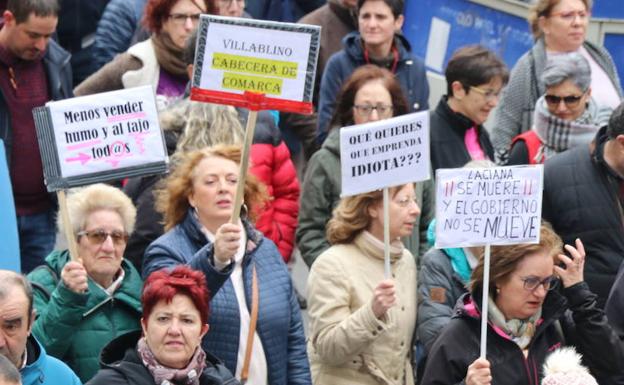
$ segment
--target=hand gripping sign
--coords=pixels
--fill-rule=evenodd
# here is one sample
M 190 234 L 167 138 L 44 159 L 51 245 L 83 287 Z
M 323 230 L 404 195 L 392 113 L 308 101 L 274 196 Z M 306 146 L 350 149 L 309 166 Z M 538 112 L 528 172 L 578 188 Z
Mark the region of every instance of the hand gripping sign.
M 158 117 L 152 86 L 134 88 L 50 102 L 44 106 L 33 110 L 44 173 L 44 178 L 48 191 L 57 191 L 59 197 L 60 211 L 65 223 L 69 223 L 66 211 L 64 189 L 95 183 L 149 174 L 164 173 L 167 169 L 168 159 L 163 135 L 158 123 Z M 72 256 L 76 258 L 74 235 L 66 234 Z
M 507 245 L 523 243 L 539 243 L 543 184 L 543 165 L 530 166 L 479 168 L 441 169 L 436 170 L 436 248 L 476 246 L 485 246 L 481 328 L 481 357 L 485 358 L 486 354 L 490 257 L 490 245 Z

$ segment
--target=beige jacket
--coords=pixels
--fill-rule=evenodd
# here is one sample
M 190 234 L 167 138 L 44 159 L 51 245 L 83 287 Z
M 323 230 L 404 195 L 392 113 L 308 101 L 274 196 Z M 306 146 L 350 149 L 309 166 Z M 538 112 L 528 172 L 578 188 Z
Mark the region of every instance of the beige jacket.
M 365 231 L 357 237 L 353 244 L 333 246 L 321 254 L 312 266 L 308 280 L 308 310 L 310 321 L 308 349 L 314 385 L 345 385 L 349 384 L 370 385 L 414 385 L 411 362 L 412 339 L 416 322 L 417 296 L 416 267 L 413 256 L 398 240 L 393 242 L 391 250 L 391 270 L 396 286 L 397 302 L 382 319 L 377 319 L 372 312 L 373 290 L 384 277 L 383 244 Z

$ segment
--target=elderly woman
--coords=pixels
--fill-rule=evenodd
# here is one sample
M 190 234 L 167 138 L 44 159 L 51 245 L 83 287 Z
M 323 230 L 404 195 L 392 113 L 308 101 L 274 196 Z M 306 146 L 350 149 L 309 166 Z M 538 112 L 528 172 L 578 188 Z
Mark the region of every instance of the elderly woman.
M 214 147 L 187 153 L 166 181 L 166 186 L 157 197 L 157 208 L 164 213 L 166 233 L 148 246 L 144 259 L 144 275 L 164 267 L 186 264 L 204 273 L 211 293 L 210 333 L 204 337 L 203 347 L 224 360 L 226 367 L 240 379 L 256 384 L 286 385 L 311 384 L 300 311 L 288 271 L 275 245 L 252 226 L 245 212 L 253 216 L 264 200 L 266 194 L 252 174 L 246 177 L 244 200 L 247 208 L 234 224 L 230 223 L 238 180 L 241 152 L 238 146 L 218 145 Z
M 141 314 L 140 296 L 142 281 L 139 274 L 123 256 L 128 236 L 133 230 L 135 219 L 135 209 L 129 198 L 116 188 L 102 184 L 96 184 L 76 191 L 68 196 L 67 207 L 72 223 L 64 223 L 59 215 L 59 228 L 69 228 L 76 235 L 78 255 L 72 260 L 67 250 L 52 252 L 45 260 L 45 264 L 37 268 L 28 275 L 34 290 L 34 305 L 37 315 L 32 331 L 35 336 L 44 346 L 48 354 L 56 357 L 67 363 L 85 383 L 97 372 L 99 365 L 98 356 L 103 346 L 117 336 L 140 328 L 139 321 Z
M 391 270 L 392 279 L 384 279 L 384 229 L 382 192 L 378 190 L 342 199 L 328 225 L 327 234 L 332 246 L 320 255 L 312 266 L 308 281 L 308 297 L 310 324 L 309 352 L 314 383 L 340 385 L 415 384 L 411 363 L 412 340 L 416 319 L 416 267 L 414 258 L 399 239 L 411 233 L 420 212 L 413 184 L 390 188 L 389 217 L 389 227 Z
M 546 91 L 536 103 L 532 129 L 514 138 L 511 149 L 508 164 L 536 164 L 543 163 L 546 159 L 555 154 L 580 145 L 587 145 L 595 136 L 598 130 L 607 124 L 612 111 L 611 107 L 599 105 L 591 95 L 591 69 L 586 59 L 580 53 L 569 53 L 550 57 L 541 77 L 542 83 L 546 86 Z
M 493 246 L 491 250 L 487 351 L 487 359 L 479 358 L 481 313 L 484 265 L 482 257 L 472 274 L 471 291 L 458 301 L 456 314 L 435 342 L 430 352 L 423 378 L 422 384 L 503 384 L 514 385 L 538 384 L 543 375 L 541 368 L 548 354 L 562 345 L 572 345 L 584 356 L 584 361 L 597 378 L 604 379 L 620 371 L 624 353 L 621 342 L 608 324 L 605 314 L 596 304 L 596 298 L 583 280 L 585 253 L 582 243 L 577 238 L 576 247 L 565 245 L 566 254 L 561 254 L 562 242 L 549 225 L 543 224 L 540 231 L 540 242 L 536 244 L 522 244 L 507 246 Z M 559 280 L 562 288 L 557 290 Z
M 197 26 L 200 14 L 205 13 L 209 10 L 207 0 L 148 0 L 145 6 L 143 21 L 146 28 L 152 32 L 151 37 L 147 40 L 130 47 L 127 52 L 119 55 L 75 88 L 74 93 L 78 96 L 146 85 L 152 85 L 156 95 L 159 109 L 163 109 L 173 101 L 182 97 L 189 79 L 185 62 L 182 57 L 186 39 Z
M 179 266 L 171 270 L 165 269 L 153 273 L 146 279 L 141 301 L 144 311 L 141 321 L 142 333 L 138 331 L 120 336 L 108 344 L 102 352 L 102 370 L 88 383 L 92 385 L 121 385 L 140 384 L 151 385 L 174 384 L 197 385 L 235 385 L 240 384 L 215 356 L 203 350 L 200 345 L 203 336 L 208 332 L 209 294 L 204 275 L 186 266 Z
M 545 86 L 540 77 L 546 66 L 548 57 L 563 53 L 577 52 L 587 59 L 591 68 L 591 81 L 592 95 L 598 104 L 615 108 L 619 104 L 622 94 L 620 83 L 613 60 L 606 50 L 585 40 L 588 25 L 591 14 L 591 0 L 536 0 L 529 11 L 529 21 L 535 40 L 535 46 L 521 57 L 512 70 L 509 83 L 502 95 L 493 125 L 492 141 L 499 161 L 506 161 L 512 140 L 516 136 L 531 129 L 535 105 L 540 96 L 545 94 Z
M 357 69 L 346 82 L 336 100 L 337 104 L 332 123 L 332 129 L 320 150 L 315 153 L 308 164 L 302 188 L 299 222 L 296 233 L 298 247 L 306 263 L 311 266 L 316 258 L 329 246 L 325 233 L 327 223 L 331 217 L 332 210 L 338 205 L 341 192 L 340 135 L 341 127 L 370 122 L 406 114 L 408 109 L 401 87 L 391 72 L 374 65 L 366 65 Z M 416 196 L 422 207 L 422 214 L 414 227 L 414 231 L 403 240 L 406 247 L 414 256 L 420 256 L 427 250 L 426 231 L 428 224 L 433 217 L 434 205 L 434 189 L 432 180 L 415 184 Z

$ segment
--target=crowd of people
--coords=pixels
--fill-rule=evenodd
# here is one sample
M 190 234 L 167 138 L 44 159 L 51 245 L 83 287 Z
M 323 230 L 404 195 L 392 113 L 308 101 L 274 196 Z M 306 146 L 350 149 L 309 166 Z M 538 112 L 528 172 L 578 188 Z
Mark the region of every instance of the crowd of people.
M 347 385 L 624 384 L 624 209 L 624 108 L 622 88 L 613 59 L 605 49 L 586 40 L 592 0 L 534 0 L 527 18 L 536 43 L 511 69 L 491 49 L 478 45 L 463 46 L 451 54 L 445 69 L 446 93 L 431 110 L 425 65 L 402 34 L 405 0 L 105 0 L 86 2 L 62 0 L 10 0 L 0 3 L 0 144 L 5 148 L 14 202 L 1 202 L 15 207 L 21 258 L 21 273 L 0 269 L 0 384 L 290 385 Z M 485 268 L 483 247 L 435 248 L 435 180 L 390 186 L 385 220 L 382 190 L 341 197 L 340 133 L 350 127 L 429 109 L 431 168 L 488 168 L 500 165 L 544 164 L 543 209 L 539 243 L 492 246 L 489 267 Z M 314 24 L 322 26 L 312 115 L 260 111 L 250 151 L 251 164 L 245 176 L 240 174 L 247 109 L 189 100 L 200 15 L 205 14 Z M 57 215 L 58 201 L 47 191 L 32 110 L 50 101 L 139 86 L 152 86 L 170 162 L 169 172 L 83 186 L 68 191 L 66 216 Z M 299 252 L 309 269 L 306 299 L 296 291 L 288 266 Z M 54 250 L 58 231 L 74 235 L 77 246 Z M 487 321 L 487 355 L 480 356 L 481 320 Z M 235 215 L 237 185 L 244 180 L 241 214 Z M 384 230 L 389 231 L 389 246 L 384 246 Z M 491 283 L 483 287 L 486 269 Z M 307 308 L 307 329 L 301 310 Z M 488 314 L 481 312 L 486 297 Z

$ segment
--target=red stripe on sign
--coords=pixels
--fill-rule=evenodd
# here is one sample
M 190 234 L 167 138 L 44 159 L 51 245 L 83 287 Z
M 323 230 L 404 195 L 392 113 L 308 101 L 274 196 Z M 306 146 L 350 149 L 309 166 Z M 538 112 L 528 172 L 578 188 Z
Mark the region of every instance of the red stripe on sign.
M 263 94 L 246 91 L 242 94 L 231 93 L 227 92 L 208 90 L 193 87 L 191 90 L 190 99 L 196 101 L 215 103 L 247 108 L 254 111 L 265 110 L 276 110 L 310 115 L 313 111 L 313 106 L 311 102 L 301 102 L 267 97 Z

